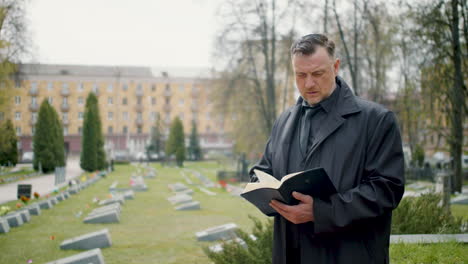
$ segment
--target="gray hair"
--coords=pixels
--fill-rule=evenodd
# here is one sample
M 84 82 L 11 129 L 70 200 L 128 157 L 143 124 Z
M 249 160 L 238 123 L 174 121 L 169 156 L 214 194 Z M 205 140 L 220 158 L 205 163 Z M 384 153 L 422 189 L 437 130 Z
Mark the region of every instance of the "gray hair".
M 327 36 L 320 34 L 310 34 L 304 36 L 297 40 L 293 43 L 290 50 L 292 55 L 299 54 L 305 55 L 309 55 L 315 53 L 317 46 L 324 47 L 327 51 L 330 57 L 334 58 L 335 54 L 335 43 L 331 40 L 329 40 Z

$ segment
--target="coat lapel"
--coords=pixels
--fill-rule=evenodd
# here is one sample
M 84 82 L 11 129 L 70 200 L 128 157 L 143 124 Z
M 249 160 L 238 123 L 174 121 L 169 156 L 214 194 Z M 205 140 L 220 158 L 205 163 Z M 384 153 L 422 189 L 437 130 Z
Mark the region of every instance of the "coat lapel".
M 276 161 L 281 164 L 279 173 L 277 175 L 281 177 L 287 174 L 288 168 L 288 160 L 292 139 L 293 134 L 298 122 L 300 115 L 301 106 L 297 104 L 290 110 L 290 114 L 286 117 L 286 121 L 280 136 L 280 141 L 282 145 L 280 149 L 281 153 L 280 158 Z
M 360 108 L 357 103 L 355 97 L 352 93 L 351 89 L 347 85 L 340 77 L 336 77 L 336 82 L 341 88 L 340 92 L 339 97 L 333 108 L 329 113 L 323 122 L 323 124 L 319 130 L 312 145 L 309 150 L 305 159 L 307 161 L 311 158 L 313 154 L 320 145 L 335 131 L 347 120 L 343 117 L 348 115 L 353 114 L 360 112 Z

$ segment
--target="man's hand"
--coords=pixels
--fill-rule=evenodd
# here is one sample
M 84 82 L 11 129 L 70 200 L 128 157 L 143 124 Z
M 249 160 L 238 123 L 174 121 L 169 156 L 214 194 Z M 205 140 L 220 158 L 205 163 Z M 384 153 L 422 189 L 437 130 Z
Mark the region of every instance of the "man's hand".
M 302 194 L 298 192 L 293 192 L 292 194 L 294 198 L 300 201 L 299 205 L 290 206 L 275 200 L 272 200 L 269 205 L 274 209 L 280 214 L 292 223 L 297 224 L 305 223 L 310 221 L 314 221 L 313 206 L 313 199 L 311 196 Z

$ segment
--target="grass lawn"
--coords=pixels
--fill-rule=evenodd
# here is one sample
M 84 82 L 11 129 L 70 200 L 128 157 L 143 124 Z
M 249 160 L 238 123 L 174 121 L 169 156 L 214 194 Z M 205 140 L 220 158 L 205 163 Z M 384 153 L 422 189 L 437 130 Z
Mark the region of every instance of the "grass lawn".
M 232 222 L 238 224 L 241 228 L 250 230 L 252 222 L 248 218 L 248 214 L 265 219 L 257 209 L 239 197 L 235 197 L 220 189 L 210 189 L 218 193 L 216 196 L 209 196 L 196 189 L 193 198 L 201 202 L 202 211 L 175 211 L 166 198 L 172 195 L 166 185 L 179 181 L 185 183 L 179 169 L 173 168 L 162 168 L 157 164 L 158 175 L 156 179 L 145 179 L 150 191 L 135 193 L 135 200 L 128 200 L 123 206 L 120 224 L 83 224 L 82 220 L 96 205 L 92 203 L 93 197 L 106 198 L 108 194 L 108 187 L 117 179 L 121 185 L 128 184 L 130 175 L 136 169 L 132 166 L 116 166 L 116 171 L 68 200 L 58 204 L 51 210 L 42 210 L 42 216 L 33 216 L 30 222 L 18 228 L 12 228 L 8 234 L 0 234 L 0 263 L 26 263 L 30 258 L 35 263 L 42 263 L 72 255 L 79 251 L 64 251 L 59 249 L 60 243 L 64 240 L 79 235 L 105 228 L 109 229 L 113 245 L 109 248 L 104 249 L 103 253 L 106 263 L 209 263 L 200 246 L 209 244 L 196 241 L 195 232 L 217 225 Z M 186 168 L 198 169 L 204 174 L 214 180 L 217 163 L 187 163 Z M 84 212 L 78 219 L 74 214 L 80 211 Z M 197 178 L 193 177 L 192 181 L 197 182 Z M 53 241 L 50 236 L 56 237 Z
M 5 174 L 6 175 L 0 175 L 0 184 L 4 184 L 7 182 L 2 181 L 2 179 L 6 179 L 12 177 L 25 175 L 29 174 L 34 173 L 34 170 L 31 168 L 22 168 L 18 171 L 14 172 Z M 9 182 L 7 183 L 11 183 L 13 182 Z M 40 176 L 39 174 L 38 176 Z M 19 178 L 18 180 L 20 180 Z
M 245 230 L 251 230 L 252 222 L 247 215 L 267 220 L 257 209 L 241 198 L 232 196 L 223 190 L 212 188 L 217 196 L 209 196 L 194 188 L 193 199 L 201 202 L 202 211 L 175 211 L 166 198 L 173 195 L 166 186 L 170 183 L 185 182 L 178 168 L 163 168 L 158 164 L 154 164 L 158 172 L 157 179 L 145 179 L 149 189 L 148 192 L 135 192 L 135 200 L 129 200 L 123 205 L 120 224 L 85 224 L 81 222 L 91 210 L 98 206 L 92 203 L 94 196 L 104 200 L 108 195 L 108 187 L 117 179 L 120 185 L 128 185 L 131 173 L 135 171 L 135 167 L 128 165 L 116 165 L 116 171 L 76 195 L 72 195 L 70 199 L 58 204 L 52 210 L 42 210 L 42 215 L 32 217 L 32 221 L 20 227 L 11 229 L 9 233 L 0 235 L 0 263 L 26 263 L 30 258 L 35 263 L 43 263 L 75 254 L 79 251 L 64 251 L 59 249 L 60 243 L 66 239 L 105 228 L 109 229 L 113 246 L 102 250 L 106 263 L 110 264 L 129 263 L 139 264 L 148 263 L 211 263 L 200 247 L 211 244 L 196 241 L 195 232 L 217 225 L 233 222 Z M 468 246 L 448 243 L 439 245 L 391 245 L 391 263 L 461 263 L 468 259 Z M 220 166 L 215 162 L 204 162 L 202 163 L 186 163 L 186 168 L 198 170 L 214 181 L 216 170 Z M 191 177 L 192 182 L 199 183 L 195 177 Z M 81 211 L 80 218 L 74 215 Z

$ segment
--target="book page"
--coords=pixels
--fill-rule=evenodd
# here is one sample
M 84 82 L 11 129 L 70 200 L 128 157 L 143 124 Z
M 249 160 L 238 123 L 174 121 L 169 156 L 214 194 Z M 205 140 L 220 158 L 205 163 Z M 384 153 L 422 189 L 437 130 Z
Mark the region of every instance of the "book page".
M 281 179 L 281 183 L 289 179 L 290 178 L 294 177 L 294 176 L 302 173 L 305 171 L 299 171 L 301 172 L 297 172 L 289 174 L 285 176 Z
M 256 170 L 255 168 L 254 172 L 258 179 L 259 179 L 260 183 L 269 183 L 267 182 L 275 183 L 279 183 L 279 181 L 277 179 L 270 175 L 260 170 Z
M 250 191 L 262 188 L 268 188 L 277 189 L 281 183 L 278 181 L 274 182 L 258 182 L 248 183 L 245 188 L 244 187 L 243 193 L 246 193 Z

